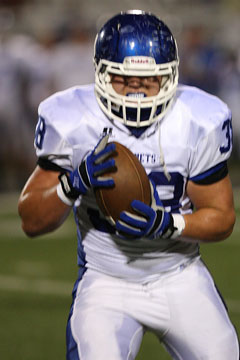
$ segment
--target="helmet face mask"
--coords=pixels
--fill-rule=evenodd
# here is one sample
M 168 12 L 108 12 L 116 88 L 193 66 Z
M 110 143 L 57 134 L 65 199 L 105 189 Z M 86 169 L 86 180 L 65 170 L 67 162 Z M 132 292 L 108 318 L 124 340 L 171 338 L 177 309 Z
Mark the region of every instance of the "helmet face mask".
M 171 104 L 175 93 L 178 82 L 178 59 L 176 43 L 170 31 L 163 22 L 162 22 L 153 15 L 142 12 L 122 13 L 109 20 L 103 27 L 97 35 L 95 43 L 95 54 L 94 58 L 95 68 L 95 91 L 97 100 L 102 110 L 110 119 L 117 120 L 128 126 L 135 127 L 143 127 L 148 126 L 165 115 Z M 141 96 L 136 89 L 136 96 L 128 96 L 133 94 L 121 95 L 113 89 L 111 78 L 115 75 L 133 77 L 161 77 L 161 83 L 159 92 L 153 96 Z

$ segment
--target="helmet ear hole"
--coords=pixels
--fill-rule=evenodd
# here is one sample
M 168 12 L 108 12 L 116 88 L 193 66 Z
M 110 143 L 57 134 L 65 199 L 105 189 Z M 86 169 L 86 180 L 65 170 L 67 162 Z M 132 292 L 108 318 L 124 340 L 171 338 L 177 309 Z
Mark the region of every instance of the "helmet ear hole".
M 103 64 L 102 65 L 99 71 L 101 74 L 105 73 L 107 66 Z
M 95 43 L 95 92 L 98 103 L 105 115 L 111 119 L 119 121 L 127 126 L 138 127 L 143 127 L 151 125 L 155 121 L 162 118 L 170 107 L 178 84 L 178 56 L 176 42 L 170 30 L 162 21 L 152 14 L 139 11 L 133 11 L 119 14 L 110 19 L 102 28 L 97 35 Z M 160 90 L 157 95 L 146 97 L 131 97 L 118 94 L 113 88 L 111 82 L 111 77 L 115 75 L 143 77 L 161 76 Z

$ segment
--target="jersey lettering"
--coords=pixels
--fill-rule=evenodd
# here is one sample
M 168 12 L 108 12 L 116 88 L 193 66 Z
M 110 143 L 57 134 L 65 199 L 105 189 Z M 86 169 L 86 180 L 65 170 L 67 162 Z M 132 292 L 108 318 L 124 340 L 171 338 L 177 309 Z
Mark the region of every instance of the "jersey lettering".
M 227 141 L 227 145 L 225 146 L 221 146 L 220 149 L 221 154 L 228 152 L 230 150 L 232 142 L 232 124 L 230 119 L 229 119 L 225 121 L 224 122 L 222 128 L 223 131 L 225 131 L 225 133 Z
M 159 156 L 155 154 L 145 153 L 135 153 L 135 155 L 139 160 L 142 164 L 143 165 L 147 165 L 151 164 L 153 165 L 157 163 L 158 161 L 159 163 Z

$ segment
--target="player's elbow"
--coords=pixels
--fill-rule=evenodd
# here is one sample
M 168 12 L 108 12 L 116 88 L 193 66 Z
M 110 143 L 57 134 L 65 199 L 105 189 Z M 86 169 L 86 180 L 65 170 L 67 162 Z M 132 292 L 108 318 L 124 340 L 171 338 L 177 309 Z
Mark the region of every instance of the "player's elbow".
M 19 202 L 18 207 L 18 212 L 21 219 L 21 227 L 24 233 L 29 237 L 33 237 L 37 236 L 37 232 L 36 227 L 35 227 L 31 218 L 31 216 L 27 216 L 25 210 L 24 212 L 24 207 L 23 207 L 21 202 Z
M 36 223 L 32 220 L 27 220 L 23 218 L 22 219 L 22 229 L 25 234 L 29 237 L 32 238 L 41 235 L 41 229 L 39 228 L 39 224 Z
M 231 235 L 233 231 L 236 220 L 236 215 L 234 211 L 233 212 L 230 218 L 228 228 L 228 233 L 227 237 Z
M 40 219 L 37 217 L 30 214 L 27 215 L 19 213 L 22 220 L 22 229 L 25 234 L 29 237 L 32 238 L 46 234 L 52 232 L 58 228 L 61 224 L 60 222 L 53 222 L 45 221 L 45 218 Z
M 22 223 L 22 229 L 23 231 L 28 237 L 33 238 L 39 235 L 40 235 L 38 230 L 37 232 L 34 228 L 26 226 L 26 225 Z
M 32 238 L 40 235 L 43 233 L 42 230 L 42 226 L 39 220 L 34 217 L 32 212 L 25 211 L 23 205 L 22 207 L 20 202 L 18 209 L 19 214 L 21 219 L 21 226 L 23 231 L 28 237 Z
M 22 229 L 25 234 L 29 237 L 32 238 L 49 233 L 50 232 L 54 231 L 56 227 L 44 226 L 39 223 L 30 222 L 26 222 L 22 221 Z
M 230 212 L 229 210 L 227 214 L 225 214 L 224 219 L 222 223 L 221 230 L 222 230 L 220 236 L 219 241 L 227 239 L 232 233 L 234 228 L 234 227 L 236 219 L 236 215 L 234 210 L 233 208 Z

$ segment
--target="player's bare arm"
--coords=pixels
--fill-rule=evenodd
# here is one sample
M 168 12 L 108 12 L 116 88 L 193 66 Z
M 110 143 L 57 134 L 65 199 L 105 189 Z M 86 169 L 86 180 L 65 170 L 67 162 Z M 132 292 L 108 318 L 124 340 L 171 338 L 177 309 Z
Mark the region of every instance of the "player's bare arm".
M 107 145 L 108 138 L 105 135 L 99 142 L 87 158 L 81 162 L 77 168 L 73 171 L 64 171 L 60 172 L 56 171 L 45 170 L 38 166 L 36 168 L 27 182 L 20 196 L 19 203 L 19 213 L 22 219 L 22 227 L 26 234 L 30 236 L 37 236 L 57 229 L 65 220 L 78 197 L 86 194 L 91 187 L 100 186 L 111 186 L 115 183 L 109 178 L 102 179 L 99 175 L 108 170 L 108 168 L 114 166 L 114 160 L 107 157 L 116 149 L 114 144 Z
M 63 203 L 58 196 L 56 189 L 59 182 L 58 177 L 60 173 L 53 171 L 46 171 L 37 166 L 25 186 L 20 196 L 18 208 L 22 221 L 22 227 L 25 233 L 29 236 L 35 236 L 47 233 L 56 229 L 62 224 L 67 217 L 71 209 L 71 207 Z
M 192 214 L 184 216 L 185 222 L 185 228 L 182 234 L 185 237 L 200 239 L 204 242 L 212 242 L 224 240 L 231 234 L 235 221 L 235 215 L 231 182 L 229 176 L 226 176 L 225 178 L 211 185 L 200 185 L 190 181 L 187 186 L 187 191 L 189 196 L 195 207 L 196 211 Z

